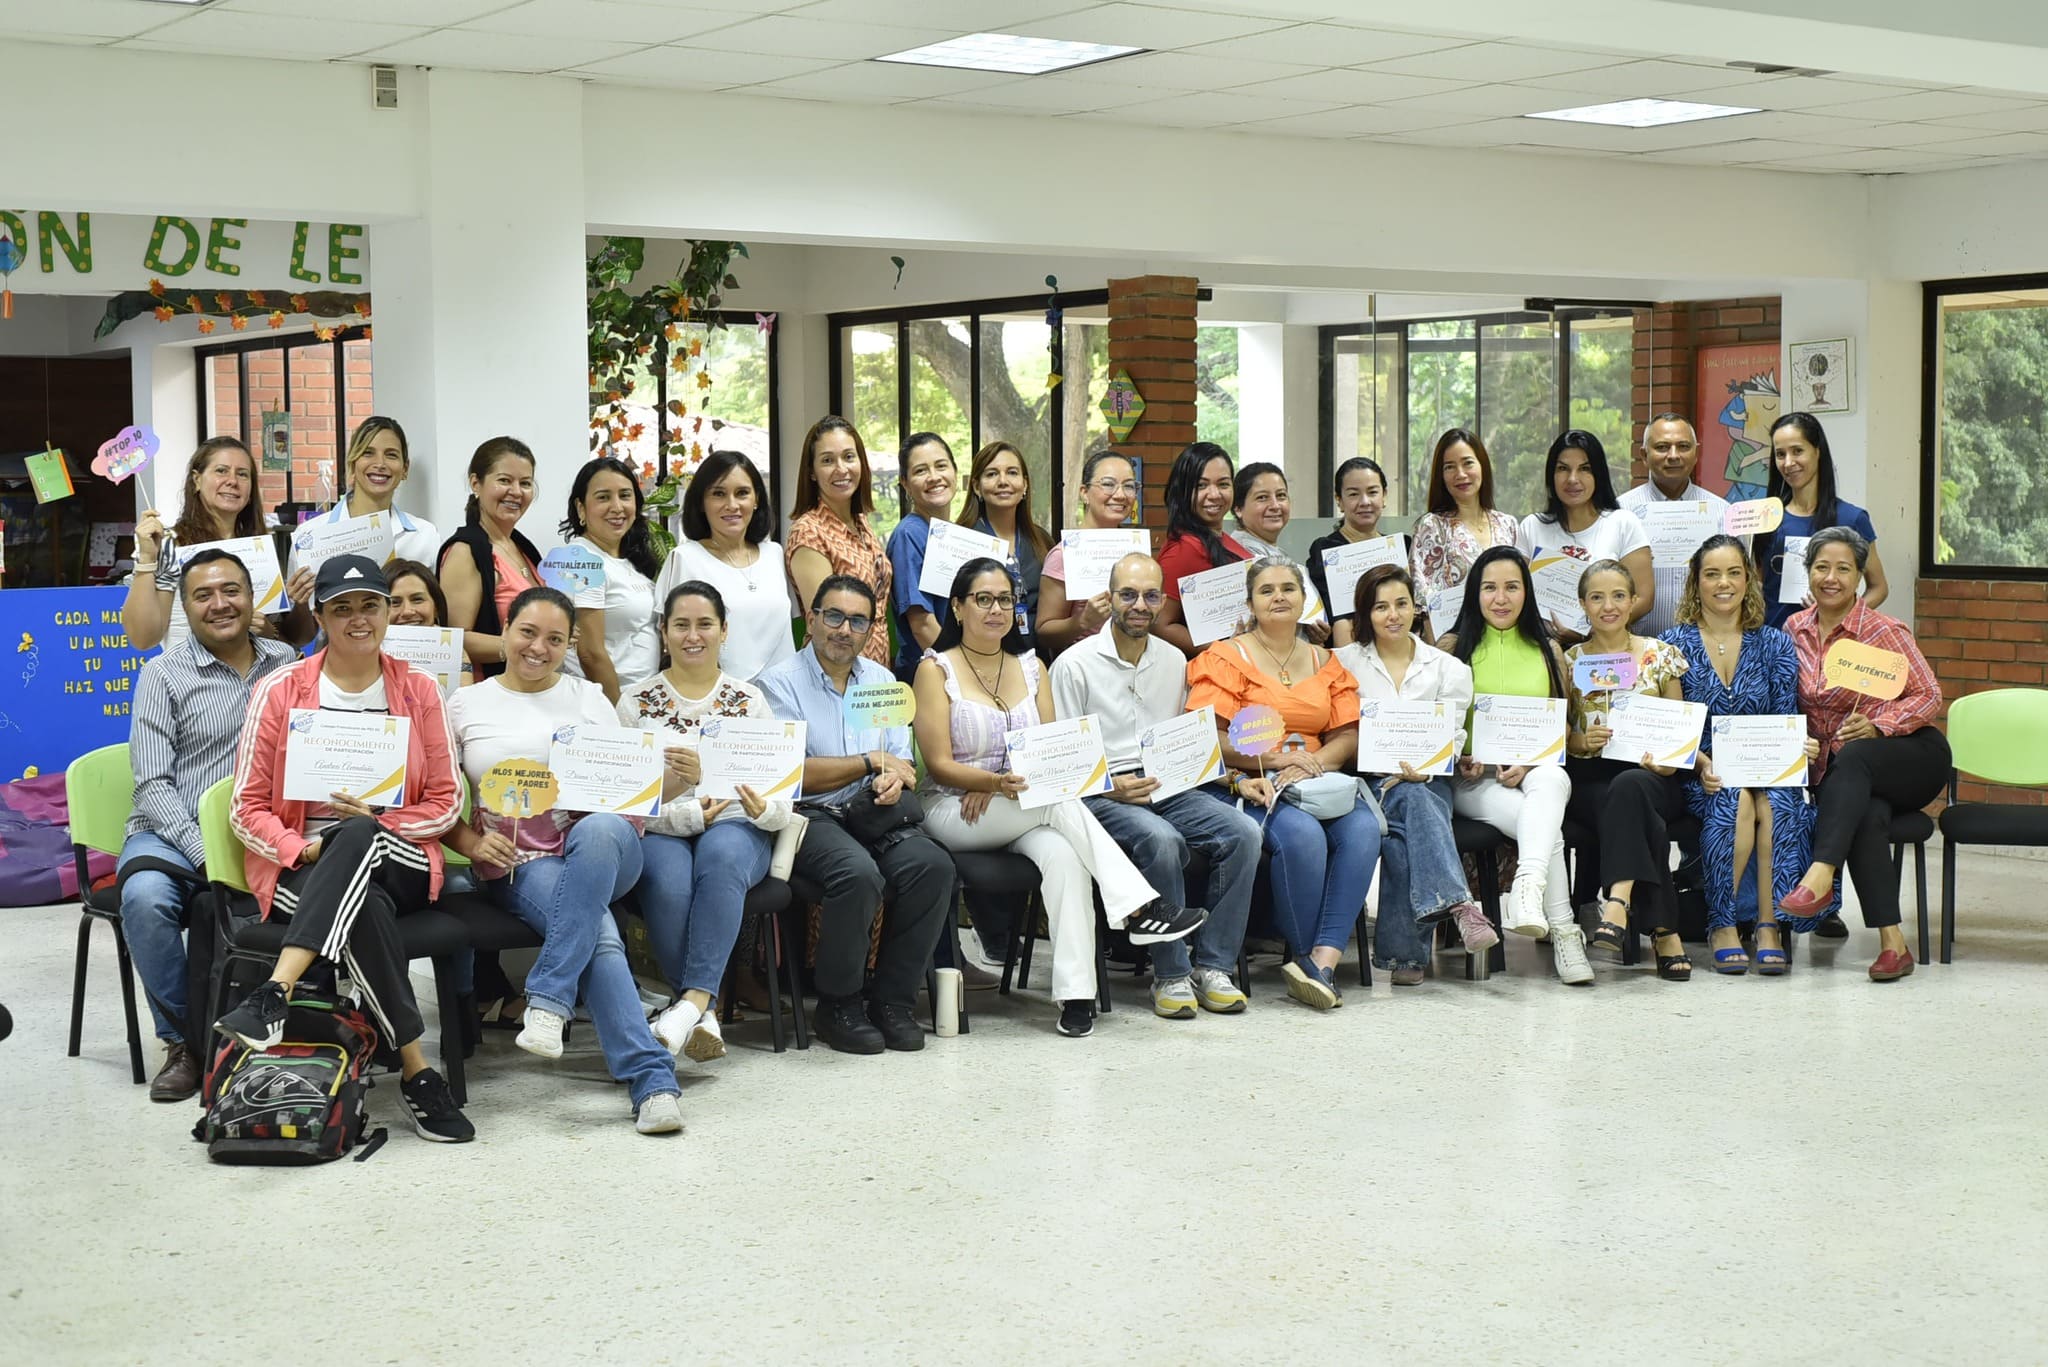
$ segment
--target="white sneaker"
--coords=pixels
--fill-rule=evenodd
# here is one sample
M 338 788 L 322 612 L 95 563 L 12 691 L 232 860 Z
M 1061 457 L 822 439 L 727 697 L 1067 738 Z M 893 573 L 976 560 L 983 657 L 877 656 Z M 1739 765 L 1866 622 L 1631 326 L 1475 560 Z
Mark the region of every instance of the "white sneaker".
M 686 1057 L 695 1062 L 706 1062 L 724 1057 L 726 1049 L 716 1011 L 706 1012 L 700 1016 L 690 1034 L 683 1051 Z
M 1568 927 L 1560 926 L 1551 928 L 1551 941 L 1555 968 L 1560 980 L 1569 985 L 1588 985 L 1594 982 L 1594 974 L 1586 953 L 1584 932 L 1576 923 Z
M 565 1018 L 529 1003 L 524 1014 L 522 1027 L 514 1042 L 518 1048 L 545 1059 L 558 1060 L 563 1056 L 563 1030 L 566 1023 Z
M 1550 927 L 1544 913 L 1545 886 L 1543 876 L 1527 871 L 1518 871 L 1511 889 L 1505 914 L 1506 929 L 1513 933 L 1539 939 L 1550 935 Z
M 1228 973 L 1222 970 L 1197 967 L 1192 974 L 1196 999 L 1203 1010 L 1220 1014 L 1236 1014 L 1246 1010 L 1247 999 Z
M 1150 987 L 1155 1014 L 1165 1019 L 1193 1019 L 1197 1014 L 1197 1001 L 1195 991 L 1188 976 L 1155 980 Z
M 685 997 L 679 999 L 660 1013 L 652 1023 L 653 1033 L 674 1057 L 682 1052 L 703 1013 L 701 1009 Z
M 684 1126 L 678 1095 L 674 1093 L 659 1093 L 649 1097 L 641 1103 L 636 1116 L 636 1129 L 640 1134 L 649 1135 L 681 1132 Z

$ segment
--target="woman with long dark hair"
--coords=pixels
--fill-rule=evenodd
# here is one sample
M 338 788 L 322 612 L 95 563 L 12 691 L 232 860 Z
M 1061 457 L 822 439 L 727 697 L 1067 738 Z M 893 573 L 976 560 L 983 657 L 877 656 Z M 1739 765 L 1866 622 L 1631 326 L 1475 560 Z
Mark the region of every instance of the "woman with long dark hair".
M 1797 586 L 1804 589 L 1807 577 L 1802 562 L 1788 563 L 1788 540 L 1808 538 L 1829 527 L 1844 526 L 1856 532 L 1868 546 L 1862 572 L 1864 606 L 1876 610 L 1888 598 L 1889 584 L 1876 548 L 1877 534 L 1867 511 L 1837 494 L 1836 467 L 1826 433 L 1818 419 L 1803 411 L 1782 415 L 1771 427 L 1772 455 L 1766 494 L 1784 503 L 1784 518 L 1777 530 L 1754 535 L 1750 552 L 1762 571 L 1768 624 L 1782 629 L 1793 615 L 1813 603 L 1810 593 L 1792 602 L 1781 601 L 1784 576 L 1789 569 Z
M 1047 654 L 1054 654 L 1100 630 L 1109 620 L 1113 609 L 1107 589 L 1077 602 L 1068 596 L 1064 545 L 1055 545 L 1046 557 L 1041 575 L 1037 625 L 1039 641 Z M 1140 498 L 1136 467 L 1130 457 L 1114 449 L 1106 449 L 1089 456 L 1082 469 L 1081 530 L 1114 530 L 1124 526 Z
M 1019 591 L 1018 622 L 1028 644 L 1035 642 L 1039 590 L 1044 560 L 1052 548 L 1052 537 L 1036 523 L 1030 508 L 1031 482 L 1022 452 L 1013 444 L 1000 440 L 986 443 L 976 454 L 970 466 L 965 503 L 955 522 L 998 538 L 1008 548 L 1004 558 Z
M 899 680 L 910 684 L 925 650 L 930 647 L 942 628 L 945 608 L 942 595 L 926 595 L 919 586 L 932 522 L 950 520 L 959 475 L 950 445 L 936 432 L 915 432 L 905 440 L 899 454 L 898 466 L 903 513 L 886 546 L 894 585 L 889 604 L 896 623 L 898 644 L 893 668 Z
M 1307 567 L 1311 580 L 1331 613 L 1331 642 L 1334 648 L 1365 639 L 1371 634 L 1366 623 L 1354 621 L 1354 604 L 1331 601 L 1323 552 L 1380 536 L 1378 525 L 1386 503 L 1387 485 L 1384 469 L 1368 457 L 1352 457 L 1339 465 L 1333 477 L 1333 494 L 1338 504 L 1339 520 L 1328 533 L 1313 540 L 1308 548 Z M 1411 598 L 1414 594 L 1412 575 L 1407 581 Z
M 730 626 L 721 657 L 725 672 L 747 680 L 794 654 L 793 610 L 782 547 L 773 540 L 774 516 L 766 484 L 752 460 L 736 450 L 716 450 L 706 456 L 685 487 L 680 502 L 682 539 L 674 546 L 656 584 L 656 594 L 663 602 L 680 583 L 698 581 L 717 587 L 729 609 Z
M 833 574 L 849 575 L 872 588 L 879 603 L 891 602 L 892 570 L 885 547 L 868 521 L 874 506 L 871 470 L 864 443 L 856 429 L 844 417 L 826 416 L 813 425 L 803 440 L 797 477 L 797 491 L 786 543 L 789 576 L 797 604 L 811 604 L 824 581 Z M 885 667 L 890 663 L 887 631 L 870 632 L 861 653 Z
M 1639 588 L 1630 611 L 1632 622 L 1652 609 L 1655 595 L 1652 556 L 1647 532 L 1637 515 L 1619 507 L 1603 444 L 1590 432 L 1574 429 L 1562 433 L 1549 448 L 1544 473 L 1547 507 L 1521 519 L 1516 544 L 1525 557 L 1535 558 L 1539 552 L 1558 552 L 1587 563 L 1611 560 L 1621 563 Z M 1584 637 L 1553 622 L 1552 627 L 1561 642 L 1572 645 Z
M 500 634 L 507 610 L 520 593 L 539 586 L 540 553 L 516 526 L 535 498 L 535 461 L 531 449 L 517 437 L 497 436 L 480 443 L 469 462 L 467 476 L 471 492 L 465 506 L 465 523 L 441 545 L 438 569 L 449 607 L 447 624 L 464 630 L 464 647 L 482 679 L 503 672 L 506 657 Z
M 1475 559 L 1488 548 L 1515 545 L 1517 526 L 1514 518 L 1494 507 L 1494 477 L 1488 450 L 1476 430 L 1453 427 L 1441 434 L 1433 451 L 1425 511 L 1411 531 L 1410 559 L 1419 611 L 1427 613 L 1432 598 L 1442 590 L 1462 586 Z
M 602 562 L 605 578 L 602 590 L 578 597 L 576 646 L 564 667 L 569 673 L 595 681 L 615 705 L 624 688 L 654 675 L 660 664 L 660 646 L 653 578 L 662 568 L 654 550 L 637 478 L 630 466 L 618 458 L 599 456 L 585 463 L 572 482 L 565 518 L 558 529 L 570 544 L 592 552 Z
M 1234 499 L 1234 463 L 1226 451 L 1214 443 L 1196 442 L 1183 449 L 1169 472 L 1164 494 L 1167 516 L 1166 538 L 1157 558 L 1163 572 L 1165 600 L 1153 625 L 1153 632 L 1192 657 L 1200 652 L 1182 617 L 1178 580 L 1235 561 L 1251 561 L 1252 553 L 1223 530 Z

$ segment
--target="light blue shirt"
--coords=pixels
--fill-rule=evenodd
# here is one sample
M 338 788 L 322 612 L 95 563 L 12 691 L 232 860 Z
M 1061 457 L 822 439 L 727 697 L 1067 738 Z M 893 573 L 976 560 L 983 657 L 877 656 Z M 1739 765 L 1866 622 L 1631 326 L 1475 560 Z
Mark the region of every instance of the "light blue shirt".
M 394 518 L 393 557 L 413 560 L 439 572 L 437 561 L 441 538 L 434 524 L 422 518 L 416 518 L 395 507 L 391 509 Z M 338 523 L 349 518 L 348 506 L 349 492 L 345 490 L 333 509 L 307 520 L 328 523 Z
M 800 652 L 762 672 L 756 679 L 777 718 L 806 722 L 806 753 L 808 757 L 845 758 L 877 749 L 912 763 L 910 727 L 881 728 L 849 726 L 843 696 L 817 659 L 814 644 L 807 644 Z M 863 656 L 855 656 L 848 686 L 897 682 L 891 670 Z M 835 805 L 846 802 L 871 780 L 866 776 L 829 793 L 807 793 L 804 800 Z

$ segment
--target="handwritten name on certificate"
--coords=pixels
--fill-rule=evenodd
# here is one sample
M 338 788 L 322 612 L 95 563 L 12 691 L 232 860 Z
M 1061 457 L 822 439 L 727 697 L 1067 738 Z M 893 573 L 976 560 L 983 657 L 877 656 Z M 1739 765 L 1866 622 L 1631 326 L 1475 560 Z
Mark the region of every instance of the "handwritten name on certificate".
M 393 533 L 392 518 L 388 513 L 376 511 L 361 516 L 332 521 L 318 519 L 301 524 L 292 534 L 291 541 L 294 563 L 316 573 L 324 560 L 343 555 L 361 555 L 382 566 L 391 556 Z
M 1178 582 L 1183 619 L 1195 644 L 1204 645 L 1235 634 L 1238 622 L 1249 614 L 1246 584 L 1248 565 L 1244 562 L 1233 562 L 1181 578 Z
M 267 533 L 180 547 L 177 554 L 181 568 L 200 552 L 208 550 L 223 550 L 239 559 L 250 576 L 252 598 L 257 614 L 283 613 L 291 606 L 284 592 L 285 579 L 276 552 L 275 542 Z
M 1652 756 L 1659 768 L 1691 769 L 1695 766 L 1707 712 L 1704 704 L 1668 699 L 1646 693 L 1624 692 L 1613 696 L 1606 719 L 1612 735 L 1601 753 L 1602 758 L 1639 763 L 1645 754 Z
M 1728 789 L 1760 789 L 1774 787 L 1807 787 L 1808 765 L 1805 749 L 1808 731 L 1803 715 L 1762 715 L 1758 716 L 1716 716 L 1711 723 L 1713 771 Z
M 1566 630 L 1583 634 L 1589 631 L 1589 624 L 1578 598 L 1579 582 L 1590 562 L 1555 551 L 1546 551 L 1539 548 L 1530 563 L 1538 610 L 1546 618 Z
M 1330 610 L 1338 616 L 1353 612 L 1357 582 L 1371 569 L 1380 565 L 1407 567 L 1408 557 L 1405 536 L 1394 534 L 1326 548 L 1320 553 L 1330 594 Z
M 1481 694 L 1474 699 L 1471 745 L 1472 757 L 1479 762 L 1505 766 L 1522 766 L 1564 762 L 1567 710 L 1563 699 Z
M 700 797 L 736 799 L 738 786 L 745 785 L 763 798 L 799 798 L 806 752 L 807 723 L 765 717 L 717 717 L 705 719 L 700 729 L 698 745 L 701 775 L 696 791 Z
M 1212 707 L 1207 706 L 1146 728 L 1139 737 L 1144 776 L 1159 783 L 1149 799 L 1154 804 L 1224 776 L 1224 764 L 1220 735 Z
M 413 665 L 434 677 L 445 697 L 461 685 L 464 661 L 462 628 L 408 626 L 391 626 L 387 630 L 382 649 L 384 654 Z
M 943 600 L 949 598 L 958 570 L 970 560 L 981 557 L 991 558 L 1000 563 L 1007 563 L 1010 557 L 1009 547 L 997 537 L 949 522 L 934 520 L 929 525 L 925 557 L 918 585 L 920 592 Z
M 289 800 L 327 804 L 335 793 L 348 794 L 371 806 L 403 805 L 411 719 L 381 714 L 293 708 L 288 721 L 283 796 Z
M 1404 762 L 1421 774 L 1448 775 L 1453 769 L 1462 709 L 1441 701 L 1360 699 L 1357 768 L 1361 774 L 1399 774 Z
M 1654 569 L 1685 569 L 1693 553 L 1706 538 L 1721 531 L 1722 520 L 1713 504 L 1696 501 L 1673 500 L 1646 504 L 1634 511 L 1644 524 L 1651 544 Z
M 556 730 L 550 747 L 548 765 L 558 783 L 557 807 L 571 811 L 612 813 L 635 816 L 652 816 L 659 812 L 663 776 L 663 745 L 659 734 L 634 728 L 579 723 Z
M 1029 786 L 1018 796 L 1019 806 L 1030 809 L 1108 791 L 1113 787 L 1107 768 L 1106 755 L 1097 720 L 1091 715 L 1010 731 L 1007 736 L 1009 768 L 1026 778 Z
M 1080 603 L 1107 591 L 1113 566 L 1129 554 L 1151 554 L 1150 534 L 1142 528 L 1070 529 L 1062 537 L 1066 592 L 1069 603 Z

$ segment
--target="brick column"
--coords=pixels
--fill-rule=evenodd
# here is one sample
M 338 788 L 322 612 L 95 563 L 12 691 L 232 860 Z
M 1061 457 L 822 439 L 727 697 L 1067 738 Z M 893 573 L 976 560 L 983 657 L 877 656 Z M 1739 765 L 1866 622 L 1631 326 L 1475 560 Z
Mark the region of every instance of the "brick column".
M 1164 490 L 1168 472 L 1181 450 L 1196 439 L 1196 317 L 1198 280 L 1190 277 L 1145 276 L 1108 282 L 1109 360 L 1112 374 L 1119 368 L 1126 370 L 1145 402 L 1143 417 L 1120 448 L 1142 461 L 1142 519 L 1158 546 L 1165 524 Z
M 1636 311 L 1632 373 L 1632 440 L 1630 485 L 1642 483 L 1649 477 L 1641 458 L 1641 444 L 1649 419 L 1658 412 L 1673 411 L 1693 416 L 1698 409 L 1696 352 L 1701 347 L 1734 342 L 1778 342 L 1780 338 L 1781 300 L 1773 296 L 1656 304 L 1650 311 Z
M 2048 583 L 1975 579 L 1922 579 L 1917 582 L 1914 606 L 1916 639 L 1942 686 L 1944 727 L 1948 705 L 1960 697 L 1989 690 L 2018 687 L 2038 688 L 2048 684 Z M 1966 777 L 1959 783 L 1959 799 L 2034 806 L 2048 805 L 2048 791 L 2001 787 Z M 1883 606 L 1886 612 L 1906 618 L 1905 606 L 1897 595 Z

